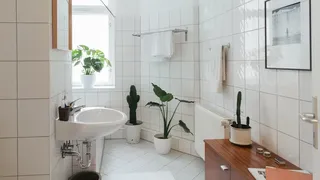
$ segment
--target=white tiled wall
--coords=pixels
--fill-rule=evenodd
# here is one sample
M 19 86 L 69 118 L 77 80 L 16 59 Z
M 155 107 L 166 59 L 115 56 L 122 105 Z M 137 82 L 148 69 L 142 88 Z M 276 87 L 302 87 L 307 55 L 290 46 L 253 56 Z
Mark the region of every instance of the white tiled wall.
M 60 156 L 59 152 L 60 144 L 55 142 L 54 135 L 54 120 L 57 115 L 56 110 L 63 93 L 71 92 L 70 83 L 71 85 L 71 63 L 70 52 L 51 50 L 51 0 L 2 0 L 0 3 L 0 30 L 1 34 L 0 51 L 0 81 L 1 85 L 0 90 L 0 104 L 1 108 L 0 115 L 0 179 L 12 180 L 47 179 L 51 179 L 55 180 L 66 179 L 70 172 L 71 164 L 68 160 L 59 160 Z
M 165 60 L 160 62 L 156 62 L 148 49 L 151 45 L 149 41 L 144 41 L 143 36 L 141 39 L 141 90 L 142 100 L 141 104 L 144 105 L 150 101 L 159 101 L 154 94 L 151 83 L 157 84 L 165 90 L 172 93 L 176 97 L 189 100 L 199 101 L 200 96 L 199 91 L 199 50 L 198 11 L 198 7 L 190 6 L 189 7 L 166 9 L 158 9 L 149 13 L 143 13 L 141 16 L 141 28 L 142 32 L 151 32 L 161 30 L 179 28 L 188 29 L 188 41 L 185 41 L 184 33 L 180 33 L 174 34 L 175 49 L 174 56 L 169 60 Z M 142 138 L 153 142 L 153 135 L 163 131 L 163 122 L 157 109 L 141 106 L 141 116 L 143 123 L 143 127 Z M 192 148 L 194 137 L 185 133 L 179 128 L 174 128 L 172 134 L 174 138 L 173 143 L 173 148 L 183 152 L 195 154 Z M 175 125 L 181 119 L 186 122 L 191 131 L 194 131 L 194 114 L 193 105 L 187 104 L 182 104 L 178 109 L 174 121 Z M 170 113 L 172 113 L 177 103 L 174 99 L 170 104 Z
M 251 124 L 253 129 L 252 138 L 259 143 L 263 145 L 299 166 L 311 171 L 310 161 L 312 148 L 312 126 L 301 121 L 298 114 L 301 112 L 311 112 L 311 72 L 268 70 L 264 68 L 264 0 L 228 0 L 220 1 L 200 0 L 200 10 L 199 14 L 200 26 L 200 60 L 201 82 L 201 103 L 208 106 L 221 109 L 232 116 L 235 112 L 236 95 L 238 91 L 242 91 L 243 95 L 242 108 L 242 113 L 243 117 L 250 116 L 252 120 Z M 208 81 L 209 73 L 206 68 L 211 61 L 217 58 L 222 45 L 228 44 L 232 44 L 227 65 L 227 84 L 222 94 L 218 94 L 213 92 Z

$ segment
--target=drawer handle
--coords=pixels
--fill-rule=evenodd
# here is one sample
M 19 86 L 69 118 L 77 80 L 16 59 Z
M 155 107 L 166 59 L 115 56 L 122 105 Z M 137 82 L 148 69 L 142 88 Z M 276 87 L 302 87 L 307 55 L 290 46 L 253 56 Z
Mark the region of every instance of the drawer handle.
M 220 166 L 223 171 L 226 171 L 230 169 L 226 166 L 226 165 L 222 165 Z

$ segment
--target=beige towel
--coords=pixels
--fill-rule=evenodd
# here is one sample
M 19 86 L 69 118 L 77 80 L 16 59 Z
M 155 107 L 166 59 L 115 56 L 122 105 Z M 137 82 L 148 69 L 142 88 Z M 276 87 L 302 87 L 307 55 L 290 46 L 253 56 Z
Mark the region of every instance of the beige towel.
M 222 77 L 222 81 L 226 81 L 227 79 L 226 73 L 227 73 L 226 65 L 228 58 L 229 46 L 222 46 L 221 57 L 222 65 L 221 69 L 222 67 L 221 71 Z

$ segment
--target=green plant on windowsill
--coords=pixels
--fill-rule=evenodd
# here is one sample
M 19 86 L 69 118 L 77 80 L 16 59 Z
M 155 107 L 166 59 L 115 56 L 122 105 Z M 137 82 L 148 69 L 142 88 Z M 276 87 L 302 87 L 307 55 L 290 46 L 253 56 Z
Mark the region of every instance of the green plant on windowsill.
M 97 72 L 101 72 L 102 69 L 106 67 L 111 67 L 111 61 L 106 58 L 104 53 L 100 50 L 96 49 L 90 49 L 88 46 L 84 45 L 79 45 L 78 48 L 73 50 L 72 53 L 72 61 L 75 67 L 76 66 L 81 65 L 83 69 L 83 71 L 82 69 L 83 74 L 81 77 L 81 81 L 83 85 L 84 88 L 87 89 L 93 88 L 94 85 L 96 80 L 95 73 Z
M 104 52 L 100 51 L 102 50 L 94 49 L 90 49 L 88 46 L 84 45 L 79 45 L 78 48 L 73 50 L 72 53 L 72 61 L 75 67 L 76 66 L 81 65 L 83 69 L 83 74 L 86 75 L 92 75 L 96 72 L 101 72 L 101 70 L 105 67 L 111 67 L 111 63 L 105 56 Z

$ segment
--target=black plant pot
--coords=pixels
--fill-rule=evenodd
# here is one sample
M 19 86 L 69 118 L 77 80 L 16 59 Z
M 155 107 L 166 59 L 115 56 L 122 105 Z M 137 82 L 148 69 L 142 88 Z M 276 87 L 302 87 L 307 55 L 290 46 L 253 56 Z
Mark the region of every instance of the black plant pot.
M 68 179 L 70 180 L 101 180 L 101 176 L 96 172 L 92 171 L 82 171 L 84 172 L 80 172 L 75 174 Z
M 69 120 L 70 112 L 71 111 L 70 107 L 67 107 L 63 108 L 59 107 L 59 120 L 62 121 L 68 121 Z

